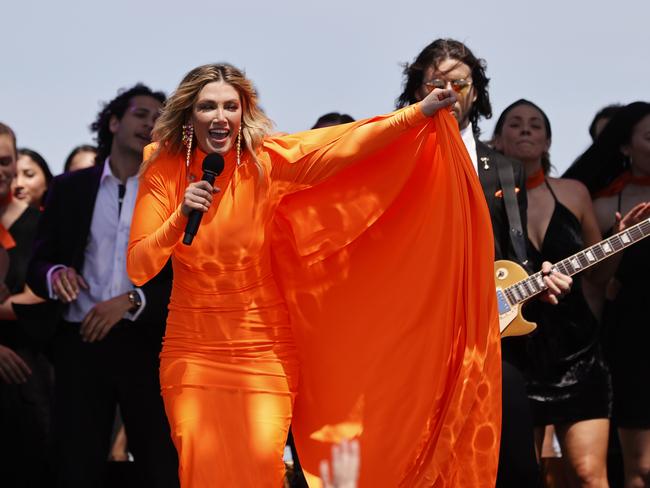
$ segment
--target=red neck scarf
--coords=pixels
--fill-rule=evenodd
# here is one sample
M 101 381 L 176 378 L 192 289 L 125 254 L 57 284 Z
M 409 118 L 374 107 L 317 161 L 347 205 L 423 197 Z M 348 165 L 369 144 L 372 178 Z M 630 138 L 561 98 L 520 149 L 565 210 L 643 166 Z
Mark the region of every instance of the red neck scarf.
M 633 184 L 641 186 L 650 186 L 650 176 L 635 176 L 629 169 L 620 175 L 615 179 L 606 187 L 595 194 L 595 198 L 612 196 L 618 194 L 629 184 Z
M 7 229 L 0 223 L 0 246 L 6 250 L 13 248 L 16 244 L 13 238 Z M 0 207 L 5 208 L 10 204 L 13 199 L 13 195 L 10 190 L 5 197 L 0 199 Z
M 545 176 L 544 169 L 540 168 L 539 170 L 527 178 L 526 183 L 526 190 L 530 190 L 539 186 L 545 181 Z

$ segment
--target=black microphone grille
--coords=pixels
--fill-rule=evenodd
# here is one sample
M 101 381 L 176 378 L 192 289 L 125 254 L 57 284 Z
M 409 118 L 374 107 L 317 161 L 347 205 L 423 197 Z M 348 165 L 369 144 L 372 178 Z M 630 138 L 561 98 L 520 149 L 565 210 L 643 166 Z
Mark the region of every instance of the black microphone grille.
M 202 165 L 202 169 L 204 173 L 207 172 L 212 173 L 216 175 L 220 175 L 224 168 L 224 158 L 220 154 L 216 153 L 212 153 L 205 156 Z

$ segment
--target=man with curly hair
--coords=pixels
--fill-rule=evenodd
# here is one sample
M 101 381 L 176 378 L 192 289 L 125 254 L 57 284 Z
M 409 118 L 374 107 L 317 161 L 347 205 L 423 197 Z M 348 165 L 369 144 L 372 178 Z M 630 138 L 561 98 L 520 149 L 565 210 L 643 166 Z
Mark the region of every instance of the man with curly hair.
M 38 232 L 28 274 L 28 283 L 35 293 L 55 304 L 60 320 L 53 347 L 56 378 L 54 431 L 56 444 L 57 486 L 69 488 L 103 486 L 115 408 L 119 404 L 139 478 L 139 486 L 158 487 L 178 487 L 177 456 L 172 444 L 161 398 L 158 376 L 158 360 L 171 285 L 171 270 L 169 264 L 157 277 L 141 288 L 136 288 L 127 276 L 125 260 L 132 215 L 138 187 L 138 175 L 144 147 L 151 141 L 151 132 L 165 100 L 165 95 L 138 83 L 106 104 L 91 127 L 97 134 L 98 149 L 97 163 L 94 167 L 58 176 L 52 183 Z
M 451 88 L 457 93 L 457 100 L 452 109 L 458 122 L 461 135 L 478 176 L 487 201 L 494 232 L 495 259 L 507 259 L 526 266 L 526 225 L 527 219 L 526 176 L 521 164 L 500 154 L 478 139 L 480 132 L 478 123 L 481 118 L 491 118 L 492 112 L 488 89 L 489 79 L 486 75 L 486 61 L 476 57 L 466 45 L 454 39 L 436 39 L 422 50 L 413 63 L 404 66 L 404 88 L 396 103 L 398 109 L 417 102 L 435 88 Z M 518 366 L 519 360 L 518 338 L 512 338 L 516 344 L 508 343 L 509 339 L 503 340 L 503 416 L 497 488 L 539 486 L 540 477 L 535 454 L 532 416 L 526 393 L 524 379 Z M 553 271 L 544 279 L 549 289 L 541 299 L 556 304 L 558 298 L 570 290 L 571 278 Z M 545 272 L 550 271 L 550 263 L 544 263 Z M 512 199 L 508 208 L 508 196 Z

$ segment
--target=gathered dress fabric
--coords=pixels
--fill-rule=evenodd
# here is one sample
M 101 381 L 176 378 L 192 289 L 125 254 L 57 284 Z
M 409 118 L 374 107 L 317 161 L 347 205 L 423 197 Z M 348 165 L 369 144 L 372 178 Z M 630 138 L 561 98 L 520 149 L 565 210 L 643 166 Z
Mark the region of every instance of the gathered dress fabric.
M 332 442 L 358 436 L 361 447 L 360 487 L 493 487 L 496 474 L 500 429 L 501 359 L 493 275 L 493 238 L 485 199 L 453 118 L 446 112 L 427 119 L 416 104 L 388 115 L 333 127 L 265 139 L 255 161 L 245 152 L 238 167 L 234 150 L 225 155 L 225 168 L 214 184 L 219 188 L 191 246 L 180 243 L 187 220 L 179 210 L 189 180 L 200 177 L 203 153 L 195 149 L 189 169 L 182 156 L 150 145 L 144 157 L 155 157 L 142 176 L 132 225 L 127 264 L 130 277 L 138 285 L 149 280 L 171 255 L 174 279 L 165 339 L 161 356 L 161 387 L 174 442 L 179 454 L 182 487 L 281 487 L 283 474 L 282 452 L 291 422 L 302 465 L 311 487 L 322 486 L 317 476 L 319 460 L 330 458 Z

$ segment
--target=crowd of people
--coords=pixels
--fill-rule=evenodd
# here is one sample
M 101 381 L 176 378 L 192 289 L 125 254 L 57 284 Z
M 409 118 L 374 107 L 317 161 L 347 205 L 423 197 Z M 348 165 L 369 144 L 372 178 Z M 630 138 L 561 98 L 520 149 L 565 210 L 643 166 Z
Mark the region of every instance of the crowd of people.
M 91 126 L 97 144 L 76 146 L 65 161 L 64 174 L 54 177 L 41 153 L 21 146 L 9 120 L 0 123 L 0 483 L 17 487 L 107 487 L 108 460 L 134 460 L 133 486 L 169 487 L 260 486 L 375 486 L 650 488 L 650 398 L 645 379 L 650 370 L 643 305 L 649 291 L 644 279 L 650 267 L 650 239 L 635 243 L 650 231 L 650 102 L 600 108 L 588 129 L 594 143 L 559 177 L 551 176 L 551 120 L 534 101 L 518 99 L 501 111 L 492 134 L 480 134 L 479 121 L 492 117 L 486 62 L 456 39 L 436 39 L 405 65 L 402 91 L 391 114 L 355 121 L 350 115 L 334 112 L 321 116 L 310 130 L 293 135 L 273 134 L 271 121 L 259 106 L 253 83 L 229 64 L 204 65 L 189 72 L 171 97 L 138 83 L 106 103 Z M 538 328 L 526 336 L 500 338 L 493 261 L 509 259 L 540 278 L 522 312 Z M 589 255 L 569 268 L 554 264 L 593 245 L 612 258 Z M 192 245 L 182 244 L 186 223 L 193 213 L 203 219 Z M 220 168 L 202 166 L 212 153 L 222 156 Z M 291 450 L 291 477 L 282 461 L 287 441 Z

